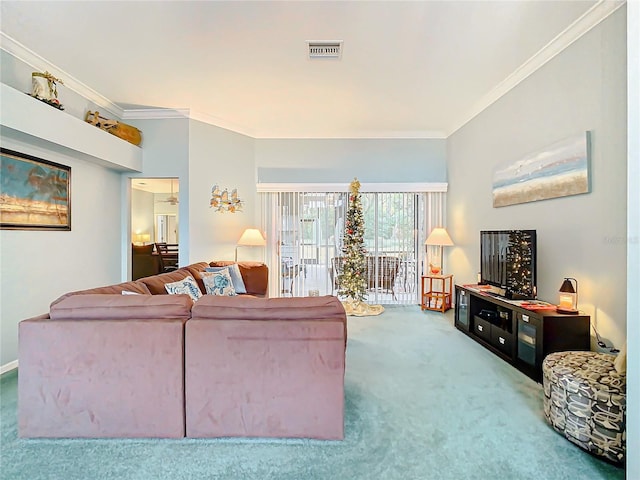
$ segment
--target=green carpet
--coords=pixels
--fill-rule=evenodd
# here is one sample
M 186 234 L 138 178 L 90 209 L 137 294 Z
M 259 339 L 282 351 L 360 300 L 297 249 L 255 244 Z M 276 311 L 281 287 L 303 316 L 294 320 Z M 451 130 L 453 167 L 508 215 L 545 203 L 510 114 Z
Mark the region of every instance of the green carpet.
M 0 478 L 8 480 L 75 479 L 179 480 L 216 479 L 340 480 L 361 479 L 399 480 L 420 479 L 545 479 L 624 479 L 624 471 L 600 460 L 574 446 L 546 424 L 542 411 L 542 387 L 453 328 L 451 311 L 447 315 L 421 312 L 418 306 L 390 307 L 378 317 L 349 318 L 349 338 L 347 352 L 345 441 L 231 439 L 133 440 L 19 440 L 16 433 L 17 375 L 14 371 L 3 375 L 0 385 L 1 454 Z

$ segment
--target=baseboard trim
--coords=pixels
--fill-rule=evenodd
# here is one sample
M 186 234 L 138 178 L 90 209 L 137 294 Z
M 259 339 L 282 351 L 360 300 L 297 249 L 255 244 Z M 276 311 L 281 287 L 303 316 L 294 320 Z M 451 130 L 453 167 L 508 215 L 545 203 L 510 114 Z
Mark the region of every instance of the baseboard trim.
M 8 363 L 4 365 L 0 366 L 0 375 L 1 375 L 10 371 L 18 368 L 18 360 L 14 360 L 14 361 Z

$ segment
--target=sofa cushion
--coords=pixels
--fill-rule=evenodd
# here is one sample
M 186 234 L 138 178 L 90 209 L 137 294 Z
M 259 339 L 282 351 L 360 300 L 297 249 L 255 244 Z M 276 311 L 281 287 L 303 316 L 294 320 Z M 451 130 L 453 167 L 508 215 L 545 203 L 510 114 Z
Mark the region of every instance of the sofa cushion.
M 347 327 L 347 320 L 344 307 L 336 296 L 271 298 L 261 298 L 245 295 L 229 297 L 205 295 L 196 302 L 192 309 L 192 319 L 219 320 L 244 320 L 259 321 L 280 320 L 291 321 L 308 320 L 338 322 L 342 323 L 343 327 L 346 349 Z
M 336 296 L 271 298 L 258 298 L 250 296 L 225 297 L 219 296 L 204 296 L 195 303 L 192 309 L 192 318 L 199 318 L 229 320 L 233 319 L 265 321 L 274 319 L 283 320 L 304 320 L 320 319 L 324 321 L 343 321 L 346 325 L 346 316 L 344 308 Z
M 289 298 L 264 299 L 240 295 L 235 297 L 221 297 L 205 296 L 198 300 L 192 310 L 193 316 L 185 325 L 185 419 L 187 436 L 195 438 L 236 437 L 262 437 L 344 439 L 344 386 L 346 331 L 346 315 L 337 297 Z
M 237 263 L 246 288 L 246 293 L 253 295 L 266 296 L 268 292 L 268 268 L 264 263 L 258 262 L 252 262 L 246 261 Z M 209 264 L 212 267 L 222 267 L 231 265 L 236 262 L 230 261 L 214 261 Z
M 235 296 L 237 295 L 228 269 L 225 266 L 218 271 L 212 272 L 204 272 L 201 274 L 205 287 L 207 295 Z
M 183 279 L 178 281 L 165 284 L 165 288 L 167 292 L 172 295 L 179 294 L 186 294 L 190 296 L 193 301 L 195 301 L 201 297 L 202 293 L 194 278 L 189 275 Z
M 627 344 L 625 343 L 619 353 L 616 357 L 614 361 L 614 368 L 616 369 L 617 373 L 626 375 L 627 369 Z
M 138 282 L 141 282 L 145 284 L 152 295 L 164 295 L 168 294 L 165 288 L 165 284 L 182 280 L 191 274 L 185 269 L 179 269 L 177 270 L 139 279 Z
M 70 296 L 51 306 L 49 315 L 52 320 L 107 320 L 120 319 L 124 320 L 137 319 L 162 319 L 189 318 L 193 302 L 188 295 L 161 296 L 145 295 L 99 294 L 87 294 Z
M 22 437 L 77 438 L 140 438 L 144 437 L 169 438 L 184 438 L 184 332 L 185 318 L 132 318 L 129 305 L 129 320 L 113 319 L 66 319 L 56 320 L 35 318 L 21 321 L 19 325 L 19 365 L 17 419 L 18 435 Z M 140 295 L 123 298 L 118 294 L 100 297 L 116 297 L 120 300 L 143 300 L 153 303 L 170 299 L 175 302 L 177 297 Z M 84 301 L 85 294 L 66 299 L 71 302 Z M 163 305 L 158 308 L 159 312 L 166 311 L 171 305 Z M 86 474 L 81 477 L 90 479 L 92 475 Z M 43 477 L 37 473 L 29 478 Z
M 204 272 L 217 272 L 223 269 L 227 268 L 236 294 L 246 294 L 247 292 L 240 270 L 239 266 L 236 262 L 226 267 L 207 267 Z
M 151 295 L 150 291 L 144 283 L 137 281 L 131 281 L 113 285 L 100 287 L 77 291 L 67 293 L 61 296 L 52 302 L 50 306 L 52 307 L 61 301 L 71 296 L 77 295 L 98 294 L 118 294 L 122 295 L 122 292 L 126 291 L 146 295 Z

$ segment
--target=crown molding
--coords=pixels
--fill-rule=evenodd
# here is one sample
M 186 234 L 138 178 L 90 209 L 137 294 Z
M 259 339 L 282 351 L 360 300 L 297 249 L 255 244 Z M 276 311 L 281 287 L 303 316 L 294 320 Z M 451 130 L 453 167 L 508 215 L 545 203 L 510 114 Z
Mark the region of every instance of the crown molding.
M 601 0 L 592 7 L 542 48 L 504 80 L 495 87 L 471 108 L 448 132 L 448 137 L 454 133 L 495 102 L 584 35 L 625 4 L 626 0 Z
M 260 139 L 446 139 L 447 135 L 445 131 L 441 130 L 393 131 L 365 131 L 355 130 L 348 132 L 341 132 L 338 134 L 327 132 L 319 131 L 313 136 L 306 134 L 269 135 L 260 133 L 253 138 Z
M 338 135 L 332 134 L 327 135 L 320 132 L 314 136 L 289 134 L 285 135 L 265 135 L 246 127 L 218 117 L 186 108 L 175 109 L 163 108 L 135 108 L 133 109 L 125 109 L 121 117 L 124 121 L 133 119 L 142 120 L 155 120 L 164 119 L 187 118 L 232 131 L 256 139 L 384 139 L 446 139 L 446 132 L 440 130 L 410 131 L 363 131 L 343 132 Z
M 249 137 L 256 138 L 255 132 L 252 129 L 245 126 L 237 124 L 231 121 L 227 120 L 205 113 L 191 110 L 190 118 L 194 120 L 229 130 Z
M 223 119 L 211 115 L 185 108 L 176 109 L 158 108 L 143 108 L 139 109 L 125 109 L 123 114 L 122 119 L 135 119 L 146 120 L 163 119 L 186 118 L 201 122 L 248 136 L 255 138 L 254 132 L 245 127 Z
M 124 109 L 122 119 L 131 119 L 144 120 L 163 119 L 190 118 L 190 110 L 185 108 L 181 109 L 157 108 L 141 108 L 139 109 Z
M 107 111 L 118 118 L 122 118 L 123 113 L 123 109 L 118 106 L 110 100 L 89 87 L 41 56 L 31 50 L 3 32 L 0 32 L 0 48 L 31 67 L 35 70 L 42 72 L 47 71 L 51 73 L 56 77 L 62 79 L 64 83 L 64 87 L 80 95 L 98 106 L 101 111 Z
M 384 183 L 362 183 L 360 187 L 360 193 L 374 193 L 397 192 L 411 193 L 434 192 L 447 192 L 448 187 L 448 183 L 444 182 L 401 182 L 399 183 L 388 182 Z M 257 192 L 261 193 L 272 192 L 305 192 L 309 193 L 322 192 L 349 192 L 349 183 L 281 183 L 259 182 L 257 185 Z

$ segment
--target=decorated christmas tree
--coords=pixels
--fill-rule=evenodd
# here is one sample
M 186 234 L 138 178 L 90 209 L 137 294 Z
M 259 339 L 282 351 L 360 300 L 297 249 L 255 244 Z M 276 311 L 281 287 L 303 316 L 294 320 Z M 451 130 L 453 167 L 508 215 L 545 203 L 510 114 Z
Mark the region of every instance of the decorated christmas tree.
M 366 250 L 364 246 L 364 221 L 361 200 L 359 191 L 361 183 L 356 179 L 350 184 L 349 203 L 345 226 L 342 251 L 343 257 L 343 265 L 338 277 L 340 288 L 337 294 L 348 299 L 360 302 L 366 298 L 367 279 L 365 278 L 366 260 Z
M 526 298 L 536 298 L 535 287 L 533 283 L 533 274 L 530 268 L 533 264 L 532 238 L 530 233 L 525 231 L 514 231 L 509 234 L 509 242 L 506 255 L 507 257 L 507 267 L 509 271 L 507 275 L 507 286 L 509 290 L 519 296 Z

